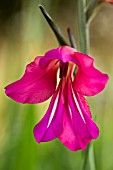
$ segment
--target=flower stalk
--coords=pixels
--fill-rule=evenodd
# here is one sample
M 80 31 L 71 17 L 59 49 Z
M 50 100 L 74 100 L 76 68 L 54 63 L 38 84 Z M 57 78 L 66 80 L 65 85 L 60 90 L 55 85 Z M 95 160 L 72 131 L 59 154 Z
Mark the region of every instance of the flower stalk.
M 98 1 L 99 0 L 95 0 L 91 1 L 93 3 L 90 3 L 88 9 L 87 7 L 87 11 L 85 11 L 86 7 L 85 9 L 85 5 L 83 1 L 84 0 L 78 0 L 77 3 L 78 7 L 77 5 L 78 15 L 78 26 L 79 30 L 80 46 L 80 51 L 86 54 L 88 53 L 89 41 L 89 31 L 87 25 L 87 21 L 88 23 L 89 17 L 91 16 L 93 9 L 94 11 L 93 5 L 97 5 Z M 93 145 L 94 144 L 90 143 L 85 151 L 83 152 L 84 154 L 83 158 L 84 158 L 83 164 L 82 166 L 82 170 L 86 170 L 89 167 L 90 170 L 95 170 L 95 162 L 94 158 Z
M 94 0 L 90 1 L 85 10 L 86 16 L 86 18 L 87 24 L 89 20 L 94 12 L 94 10 L 99 6 L 97 5 L 101 4 L 100 0 Z
M 80 51 L 86 54 L 87 54 L 88 48 L 87 50 L 88 46 L 87 32 L 86 29 L 86 17 L 85 12 L 84 8 L 85 10 L 83 0 L 77 0 L 77 8 L 78 12 L 77 10 L 78 22 L 79 35 L 80 45 Z

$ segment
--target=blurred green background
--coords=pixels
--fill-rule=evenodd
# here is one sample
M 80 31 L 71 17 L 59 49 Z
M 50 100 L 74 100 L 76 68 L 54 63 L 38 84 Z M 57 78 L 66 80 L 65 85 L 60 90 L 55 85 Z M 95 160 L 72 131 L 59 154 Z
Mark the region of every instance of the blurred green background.
M 79 43 L 78 30 L 76 16 L 77 11 L 76 4 L 76 0 L 35 0 L 5 0 L 0 3 L 0 85 L 0 127 L 0 170 L 79 170 L 82 163 L 82 151 L 72 152 L 65 148 L 57 139 L 47 143 L 38 144 L 35 140 L 32 132 L 35 125 L 43 116 L 48 106 L 48 102 L 37 105 L 23 105 L 15 102 L 7 97 L 4 92 L 4 87 L 10 83 L 20 78 L 24 72 L 26 64 L 30 62 L 38 55 L 43 55 L 48 50 L 59 46 L 52 32 L 38 8 L 38 3 L 44 5 L 47 10 L 54 19 L 61 29 L 67 39 L 67 34 L 66 30 L 69 26 L 74 34 L 79 50 Z M 100 129 L 100 137 L 94 142 L 94 153 L 96 165 L 96 170 L 113 170 L 113 96 L 113 31 L 113 6 L 109 4 L 103 4 L 97 12 L 89 26 L 90 36 L 90 46 L 89 53 L 95 60 L 95 65 L 102 71 L 109 74 L 110 79 L 105 90 L 96 96 L 87 98 L 94 118 L 96 114 L 96 122 Z

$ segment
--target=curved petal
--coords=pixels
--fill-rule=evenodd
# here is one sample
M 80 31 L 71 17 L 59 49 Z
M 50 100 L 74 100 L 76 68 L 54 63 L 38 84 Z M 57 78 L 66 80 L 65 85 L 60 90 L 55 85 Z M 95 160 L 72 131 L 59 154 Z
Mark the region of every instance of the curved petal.
M 92 118 L 92 117 L 91 113 L 90 108 L 87 101 L 83 95 L 76 93 L 78 97 L 79 95 L 79 100 L 82 101 L 78 103 L 82 103 L 83 108 L 90 117 Z
M 90 141 L 97 138 L 99 134 L 99 130 L 98 128 L 91 118 L 90 114 L 89 113 L 89 109 L 86 105 L 85 107 L 85 102 L 83 102 L 82 98 L 76 93 L 73 90 L 71 82 L 69 80 L 68 85 L 68 101 L 69 101 L 67 109 L 65 109 L 66 111 L 64 112 L 63 121 L 63 131 L 59 138 L 62 143 L 71 150 L 74 151 L 81 149 L 84 150 L 87 146 Z
M 88 56 L 88 55 L 76 52 L 75 54 L 77 59 L 78 59 L 78 61 L 80 65 L 80 67 L 79 67 L 74 80 L 74 87 L 77 92 L 82 94 L 83 95 L 88 96 L 92 96 L 97 94 L 102 91 L 105 87 L 106 84 L 108 80 L 108 75 L 102 73 L 93 66 L 94 61 L 95 60 Z
M 46 100 L 54 93 L 56 86 L 56 75 L 58 68 L 58 64 L 54 64 L 56 63 L 56 60 L 54 60 L 50 61 L 48 65 L 43 69 L 40 68 L 39 63 L 40 59 L 45 57 L 37 57 L 34 61 L 28 65 L 27 65 L 25 73 L 23 77 L 19 80 L 9 85 L 6 88 L 5 87 L 7 96 L 8 96 L 14 100 L 21 103 L 29 103 L 31 104 L 38 103 L 42 102 Z
M 48 109 L 45 115 L 42 119 L 34 128 L 34 134 L 35 138 L 38 143 L 43 142 L 49 141 L 54 139 L 58 137 L 61 134 L 62 130 L 63 127 L 61 126 L 63 125 L 62 122 L 62 115 L 64 114 L 62 114 L 64 107 L 63 102 L 64 104 L 64 100 L 62 94 L 62 85 L 60 82 L 59 88 L 58 88 L 53 96 Z
M 76 151 L 81 149 L 78 138 L 77 137 L 75 134 L 73 127 L 71 118 L 71 114 L 68 107 L 65 107 L 63 114 L 63 130 L 60 136 L 58 137 L 59 139 L 63 144 L 64 145 L 69 149 L 73 151 Z
M 87 125 L 87 127 L 89 131 L 90 135 L 91 133 L 91 138 L 94 139 L 96 139 L 99 135 L 99 129 L 95 123 L 93 121 L 91 117 L 84 106 L 84 104 L 80 94 L 76 93 L 76 96 L 80 107 L 84 117 L 85 121 Z
M 73 62 L 78 65 L 79 65 L 79 64 L 75 55 L 76 50 L 75 49 L 68 46 L 61 46 L 61 47 L 54 49 L 53 49 L 49 51 L 45 54 L 45 58 L 41 58 L 40 63 L 40 67 L 43 68 L 47 65 L 49 61 L 53 59 L 57 59 L 57 60 L 62 62 L 65 63 L 71 61 L 69 62 Z

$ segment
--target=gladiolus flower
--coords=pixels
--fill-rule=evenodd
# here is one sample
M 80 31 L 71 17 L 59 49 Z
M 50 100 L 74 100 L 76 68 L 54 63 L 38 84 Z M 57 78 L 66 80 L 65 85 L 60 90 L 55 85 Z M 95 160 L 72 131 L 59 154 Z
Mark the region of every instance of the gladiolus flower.
M 97 138 L 99 134 L 99 130 L 97 126 L 93 121 L 88 104 L 84 96 L 92 96 L 97 94 L 103 90 L 108 80 L 108 75 L 102 73 L 93 66 L 94 59 L 85 54 L 83 54 L 70 47 L 66 46 L 63 46 L 56 49 L 53 49 L 47 52 L 44 56 L 40 57 L 36 57 L 34 61 L 27 66 L 24 76 L 19 80 L 11 84 L 6 87 L 6 93 L 9 97 L 18 102 L 23 103 L 28 103 L 33 104 L 43 102 L 52 96 L 52 98 L 48 109 L 45 115 L 42 119 L 34 128 L 34 134 L 35 138 L 38 143 L 42 142 L 46 142 L 57 138 L 69 149 L 73 151 L 80 150 L 80 149 L 84 150 L 87 146 L 90 141 Z M 60 80 L 58 85 L 56 88 L 57 78 L 57 73 L 59 69 L 59 76 Z M 73 76 L 74 70 L 76 66 L 77 70 L 75 77 Z

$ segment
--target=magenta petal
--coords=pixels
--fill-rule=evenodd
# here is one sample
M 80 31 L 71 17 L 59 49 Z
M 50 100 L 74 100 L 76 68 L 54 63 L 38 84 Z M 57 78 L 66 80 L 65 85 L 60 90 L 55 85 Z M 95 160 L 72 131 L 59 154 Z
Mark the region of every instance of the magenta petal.
M 69 110 L 70 109 L 65 107 L 65 109 L 63 113 L 63 131 L 59 137 L 59 139 L 63 144 L 64 145 L 69 149 L 73 151 L 76 151 L 81 149 L 77 136 L 75 134 L 74 129 L 72 123 L 71 116 Z
M 76 93 L 76 97 L 78 101 L 78 103 L 80 108 L 85 121 L 85 125 L 86 125 L 89 132 L 91 136 L 90 140 L 91 139 L 96 139 L 97 138 L 99 134 L 99 130 L 97 126 L 94 122 L 91 117 L 91 115 L 89 115 L 89 114 L 84 106 L 83 101 L 81 97 L 78 93 Z
M 99 134 L 99 130 L 98 128 L 91 118 L 91 117 L 88 110 L 90 110 L 86 107 L 88 106 L 84 107 L 84 103 L 85 104 L 81 98 L 77 93 L 75 93 L 71 87 L 72 86 L 70 82 L 69 81 L 68 90 L 68 96 L 69 104 L 67 110 L 68 111 L 65 111 L 63 118 L 63 131 L 59 138 L 63 144 L 71 150 L 74 151 L 81 149 L 84 150 L 87 146 L 90 141 L 97 138 Z
M 43 69 L 40 68 L 39 65 L 40 58 L 44 58 L 42 57 L 37 57 L 34 61 L 28 65 L 27 65 L 25 73 L 23 77 L 19 80 L 9 85 L 6 88 L 5 87 L 7 96 L 8 96 L 14 100 L 21 103 L 32 103 L 30 104 L 38 103 L 42 102 L 46 100 L 54 93 L 56 86 L 56 75 L 58 68 L 59 67 L 55 64 L 57 60 L 53 60 Z
M 52 140 L 56 138 L 61 134 L 63 126 L 62 128 L 62 113 L 64 108 L 63 105 L 63 99 L 61 93 L 61 89 L 57 89 L 57 90 L 53 96 L 51 102 L 47 111 L 45 115 L 42 119 L 34 128 L 34 134 L 36 141 L 40 143 L 40 142 L 44 142 Z
M 80 63 L 80 67 L 79 67 L 74 80 L 74 87 L 77 92 L 82 94 L 83 95 L 88 96 L 92 96 L 97 94 L 103 90 L 104 89 L 106 84 L 108 80 L 108 75 L 102 73 L 93 66 L 94 60 L 90 57 L 87 55 L 80 53 L 76 52 L 75 54 L 77 58 L 79 63 Z
M 78 65 L 79 65 L 79 64 L 75 55 L 76 50 L 75 49 L 68 46 L 63 46 L 55 49 L 53 49 L 49 51 L 45 54 L 45 58 L 41 58 L 40 62 L 40 66 L 43 68 L 47 65 L 49 61 L 53 59 L 57 59 L 57 60 L 62 62 L 65 63 L 71 61 L 69 62 L 73 62 Z

